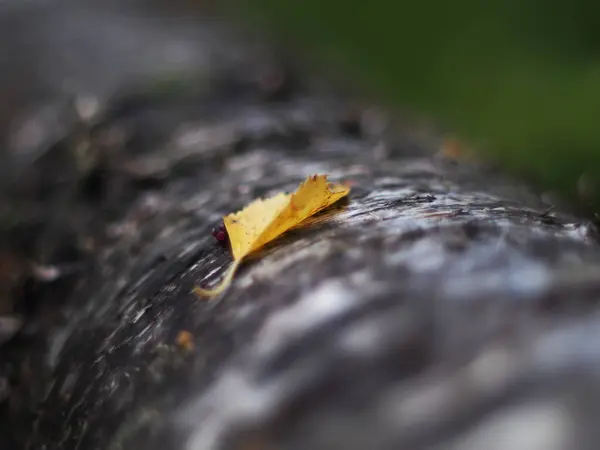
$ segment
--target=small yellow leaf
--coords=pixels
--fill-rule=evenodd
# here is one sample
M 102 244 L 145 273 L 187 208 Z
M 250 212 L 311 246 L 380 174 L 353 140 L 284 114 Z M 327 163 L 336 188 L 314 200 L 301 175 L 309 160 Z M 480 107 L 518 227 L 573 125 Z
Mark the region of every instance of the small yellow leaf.
M 224 217 L 223 221 L 229 237 L 232 252 L 234 260 L 240 259 L 247 255 L 257 248 L 258 241 L 268 227 L 288 206 L 290 199 L 290 194 L 280 193 L 265 200 L 257 199 L 242 210 Z
M 257 199 L 240 211 L 224 217 L 223 221 L 229 236 L 234 262 L 221 282 L 215 289 L 208 290 L 197 287 L 193 290 L 197 295 L 211 297 L 223 292 L 231 282 L 235 271 L 244 257 L 257 250 L 309 217 L 331 205 L 347 195 L 351 189 L 348 185 L 328 183 L 326 175 L 315 175 L 306 179 L 293 194 L 280 193 L 267 199 Z

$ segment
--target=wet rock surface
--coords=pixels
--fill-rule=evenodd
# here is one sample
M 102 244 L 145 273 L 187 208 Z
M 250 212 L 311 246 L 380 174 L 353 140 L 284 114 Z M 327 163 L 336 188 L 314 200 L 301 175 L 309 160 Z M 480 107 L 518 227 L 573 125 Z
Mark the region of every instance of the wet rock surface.
M 264 48 L 236 41 L 216 22 L 197 18 L 194 27 L 204 43 L 195 50 L 202 64 L 179 90 L 125 89 L 116 94 L 98 93 L 65 103 L 64 133 L 40 144 L 36 158 L 24 165 L 7 208 L 17 219 L 4 224 L 2 261 L 12 261 L 0 273 L 0 285 L 12 327 L 0 349 L 1 448 L 22 449 L 345 449 L 595 449 L 597 439 L 598 402 L 600 257 L 595 227 L 542 202 L 537 194 L 484 166 L 434 157 L 436 138 L 418 140 L 371 107 L 360 108 L 325 85 L 279 61 Z M 303 178 L 325 172 L 333 179 L 353 182 L 349 198 L 282 237 L 242 265 L 229 292 L 209 302 L 192 295 L 193 285 L 216 283 L 232 258 L 210 233 L 224 215 L 240 208 L 257 197 L 294 189 Z

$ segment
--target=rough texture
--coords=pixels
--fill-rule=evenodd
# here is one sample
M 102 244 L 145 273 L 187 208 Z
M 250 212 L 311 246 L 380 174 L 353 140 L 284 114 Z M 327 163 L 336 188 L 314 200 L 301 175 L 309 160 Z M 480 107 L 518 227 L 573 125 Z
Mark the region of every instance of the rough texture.
M 348 120 L 349 106 L 324 87 L 287 72 L 257 48 L 239 45 L 238 58 L 208 62 L 202 72 L 208 88 L 159 96 L 146 94 L 111 100 L 92 123 L 82 121 L 32 166 L 19 195 L 40 200 L 30 192 L 44 191 L 49 207 L 35 223 L 35 239 L 27 254 L 44 267 L 26 278 L 22 293 L 30 309 L 24 329 L 0 349 L 0 374 L 10 381 L 2 410 L 11 426 L 0 435 L 2 448 L 53 449 L 344 449 L 512 449 L 596 449 L 600 390 L 599 314 L 598 305 L 600 257 L 595 229 L 564 213 L 550 213 L 537 196 L 481 166 L 431 157 L 430 141 L 419 144 L 371 108 Z M 232 258 L 210 235 L 222 216 L 265 194 L 294 188 L 304 177 L 318 172 L 354 183 L 349 200 L 281 238 L 242 266 L 229 292 L 212 302 L 200 301 L 190 293 L 195 283 L 215 283 Z M 75 148 L 85 148 L 92 161 L 83 172 Z M 68 180 L 57 184 L 51 164 L 59 164 Z M 25 232 L 17 224 L 6 231 L 11 237 Z

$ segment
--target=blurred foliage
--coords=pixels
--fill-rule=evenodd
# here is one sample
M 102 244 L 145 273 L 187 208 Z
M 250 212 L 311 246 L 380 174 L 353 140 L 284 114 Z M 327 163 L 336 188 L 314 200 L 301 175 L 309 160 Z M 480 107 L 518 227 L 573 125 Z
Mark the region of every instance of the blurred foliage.
M 357 2 L 342 0 L 308 0 L 296 1 L 268 0 L 232 0 L 226 5 L 243 19 L 271 32 L 317 58 L 331 68 L 352 76 L 352 81 L 383 102 L 439 121 L 485 151 L 483 155 L 500 163 L 507 169 L 529 177 L 541 187 L 559 192 L 572 200 L 582 199 L 577 187 L 580 176 L 586 173 L 587 189 L 600 181 L 600 52 L 600 2 L 573 0 L 569 2 L 550 0 L 489 0 L 420 1 L 376 0 Z

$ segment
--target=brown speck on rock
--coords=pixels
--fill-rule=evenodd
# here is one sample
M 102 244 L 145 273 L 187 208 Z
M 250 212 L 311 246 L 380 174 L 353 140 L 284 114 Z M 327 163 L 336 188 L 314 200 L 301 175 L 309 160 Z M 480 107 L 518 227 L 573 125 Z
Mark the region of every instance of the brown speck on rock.
M 188 351 L 193 351 L 195 347 L 193 334 L 186 330 L 180 330 L 177 335 L 175 341 L 176 345 L 183 350 Z

